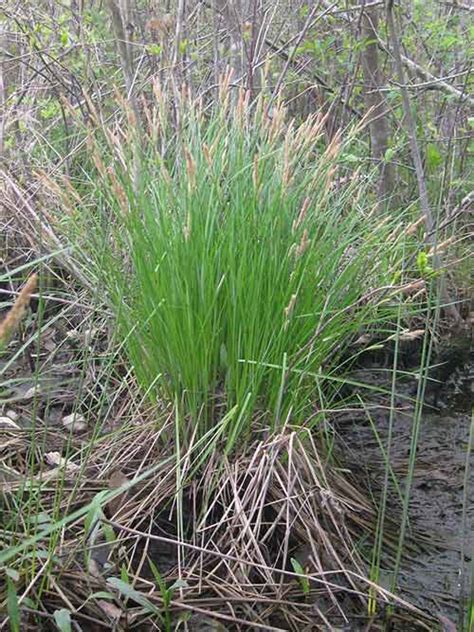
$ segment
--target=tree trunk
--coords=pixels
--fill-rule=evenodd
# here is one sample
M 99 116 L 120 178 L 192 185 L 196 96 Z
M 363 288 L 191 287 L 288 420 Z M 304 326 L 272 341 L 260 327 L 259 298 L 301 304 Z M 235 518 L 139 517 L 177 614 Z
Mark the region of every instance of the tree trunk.
M 234 69 L 234 79 L 239 79 L 243 73 L 243 50 L 242 27 L 242 0 L 218 0 L 217 6 L 224 19 L 224 24 L 227 31 L 224 46 L 224 55 L 228 60 L 228 65 Z
M 364 80 L 364 99 L 367 110 L 371 112 L 369 126 L 371 145 L 371 155 L 378 167 L 379 172 L 378 189 L 378 198 L 380 203 L 386 203 L 393 194 L 393 166 L 385 160 L 387 150 L 389 146 L 390 133 L 389 128 L 387 107 L 380 89 L 384 82 L 379 60 L 377 38 L 378 18 L 376 6 L 363 10 L 362 21 L 362 35 L 365 41 L 361 57 Z

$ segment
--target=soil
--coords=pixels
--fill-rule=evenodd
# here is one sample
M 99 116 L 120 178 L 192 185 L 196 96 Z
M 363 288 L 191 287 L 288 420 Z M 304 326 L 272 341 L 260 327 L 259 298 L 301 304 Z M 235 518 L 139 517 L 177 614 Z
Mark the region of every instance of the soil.
M 410 494 L 409 519 L 406 541 L 409 545 L 409 553 L 403 558 L 398 580 L 399 595 L 439 619 L 441 630 L 456 630 L 456 625 L 462 626 L 469 600 L 472 558 L 474 547 L 474 455 L 469 459 L 469 450 L 474 378 L 474 365 L 470 343 L 467 339 L 462 343 L 468 354 L 458 354 L 458 364 L 451 362 L 449 374 L 443 375 L 441 382 L 435 382 L 422 412 L 414 476 Z M 373 402 L 370 410 L 371 424 L 366 413 L 344 414 L 338 423 L 338 430 L 344 445 L 343 451 L 346 464 L 364 478 L 363 485 L 368 485 L 377 501 L 385 481 L 385 461 L 381 454 L 380 441 L 386 449 L 390 417 L 386 399 L 382 397 Z M 393 426 L 390 462 L 403 496 L 406 484 L 414 416 L 414 404 L 406 399 L 413 396 L 414 378 L 404 380 L 398 387 L 399 398 Z M 402 502 L 392 483 L 387 513 L 394 522 L 389 528 L 395 543 L 398 538 L 402 514 Z M 361 369 L 359 380 L 390 388 L 386 371 Z M 385 559 L 379 582 L 390 588 L 393 577 L 393 559 Z M 378 441 L 374 433 L 374 426 L 378 434 Z

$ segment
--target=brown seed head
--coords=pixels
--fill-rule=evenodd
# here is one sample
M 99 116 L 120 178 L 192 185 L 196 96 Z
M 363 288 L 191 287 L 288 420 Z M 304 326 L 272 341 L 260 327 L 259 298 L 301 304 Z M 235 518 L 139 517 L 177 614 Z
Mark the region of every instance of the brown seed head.
M 185 155 L 186 167 L 188 179 L 188 185 L 190 190 L 194 189 L 196 182 L 196 165 L 194 159 L 191 154 L 188 148 L 185 147 L 184 150 Z
M 32 295 L 35 291 L 37 286 L 37 274 L 33 273 L 29 278 L 24 286 L 16 298 L 14 303 L 7 315 L 0 324 L 0 347 L 4 347 L 18 327 L 28 307 Z
M 297 259 L 305 253 L 310 244 L 310 240 L 308 237 L 308 233 L 307 229 L 305 229 L 301 238 L 301 240 L 296 250 L 296 257 Z
M 300 226 L 304 220 L 306 216 L 311 201 L 309 197 L 306 197 L 303 203 L 300 211 L 297 218 L 294 221 L 292 227 L 292 232 L 294 233 Z
M 284 328 L 287 329 L 289 322 L 290 319 L 294 310 L 295 305 L 296 303 L 297 295 L 295 292 L 291 297 L 289 302 L 287 306 L 285 307 L 284 312 L 285 321 Z

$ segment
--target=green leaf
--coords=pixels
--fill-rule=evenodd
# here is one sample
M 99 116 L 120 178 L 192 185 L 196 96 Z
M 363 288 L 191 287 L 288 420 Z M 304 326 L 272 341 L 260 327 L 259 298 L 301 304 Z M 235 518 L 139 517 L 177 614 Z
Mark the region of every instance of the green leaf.
M 395 149 L 392 147 L 388 147 L 386 151 L 385 150 L 384 160 L 386 163 L 390 162 L 393 158 L 395 154 Z
M 149 564 L 153 574 L 155 581 L 159 588 L 163 596 L 166 592 L 167 589 L 166 584 L 162 576 L 154 562 L 149 558 Z
M 27 596 L 22 599 L 22 605 L 29 608 L 34 609 L 35 609 L 37 605 L 33 599 Z
M 38 525 L 42 527 L 47 526 L 51 524 L 51 517 L 45 512 L 39 512 L 36 517 Z
M 441 164 L 443 159 L 437 147 L 434 143 L 430 143 L 427 147 L 426 152 L 426 161 L 428 169 L 433 169 L 437 167 Z
M 300 17 L 303 18 L 307 17 L 309 13 L 309 8 L 308 4 L 304 4 L 299 10 Z
M 102 509 L 102 503 L 107 492 L 106 490 L 98 493 L 93 499 L 90 505 L 89 510 L 86 516 L 85 521 L 85 531 L 89 534 L 96 527 L 98 522 L 104 517 Z
M 399 283 L 401 278 L 402 278 L 402 272 L 400 271 L 396 271 L 393 276 L 392 279 L 392 284 L 394 285 Z
M 20 632 L 20 613 L 17 594 L 16 588 L 14 583 L 10 577 L 7 577 L 7 610 L 9 618 L 10 624 L 10 632 Z
M 421 276 L 427 278 L 432 277 L 435 273 L 434 269 L 429 265 L 429 258 L 428 254 L 424 251 L 420 251 L 417 256 L 417 265 L 419 272 Z
M 146 49 L 150 55 L 160 56 L 162 53 L 162 46 L 158 44 L 150 44 L 146 46 Z
M 450 51 L 456 46 L 459 44 L 458 37 L 454 34 L 447 34 L 440 40 L 439 45 L 442 50 L 446 51 Z
M 160 610 L 140 592 L 122 580 L 116 577 L 107 579 L 107 584 L 120 592 L 123 596 L 132 600 L 140 605 L 149 613 L 158 617 L 162 621 Z
M 291 562 L 294 572 L 299 575 L 299 582 L 305 596 L 309 594 L 310 588 L 309 579 L 305 577 L 305 573 L 304 569 L 298 560 L 291 558 Z
M 348 163 L 356 163 L 361 161 L 359 160 L 361 160 L 359 156 L 349 153 L 344 153 L 343 156 L 344 161 Z
M 64 46 L 68 46 L 69 42 L 69 34 L 67 30 L 62 30 L 60 34 L 60 40 L 62 45 Z
M 61 632 L 70 632 L 72 631 L 70 611 L 66 609 L 62 609 L 54 611 L 54 619 L 57 626 Z
M 113 600 L 116 598 L 111 593 L 104 591 L 97 591 L 92 594 L 87 598 L 89 599 L 94 599 Z
M 113 529 L 110 525 L 106 523 L 101 523 L 102 530 L 105 536 L 106 542 L 110 544 L 116 542 L 116 535 Z
M 187 588 L 190 586 L 189 585 L 186 581 L 181 579 L 177 579 L 169 588 L 168 590 L 172 593 L 181 588 Z
M 420 251 L 417 256 L 417 266 L 421 273 L 426 268 L 428 264 L 428 256 L 426 252 L 424 251 Z
M 18 582 L 20 578 L 20 575 L 18 571 L 14 569 L 8 568 L 7 568 L 5 572 L 10 579 L 15 582 Z
M 59 104 L 55 101 L 49 101 L 45 106 L 40 109 L 40 113 L 43 118 L 47 120 L 53 118 L 60 112 L 60 108 Z
M 127 569 L 125 565 L 123 563 L 120 570 L 121 579 L 123 582 L 128 583 L 129 577 Z

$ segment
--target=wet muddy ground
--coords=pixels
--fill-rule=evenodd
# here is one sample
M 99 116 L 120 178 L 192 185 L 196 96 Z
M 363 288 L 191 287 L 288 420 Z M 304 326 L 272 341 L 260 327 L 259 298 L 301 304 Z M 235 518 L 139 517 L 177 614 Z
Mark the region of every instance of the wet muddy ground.
M 398 580 L 399 595 L 438 618 L 441 630 L 454 630 L 461 625 L 469 602 L 472 558 L 474 550 L 474 454 L 468 459 L 472 411 L 474 367 L 471 358 L 468 364 L 458 368 L 455 375 L 436 385 L 438 406 L 425 405 L 422 412 L 415 468 L 410 497 L 407 537 L 409 548 L 403 560 Z M 380 442 L 386 449 L 390 416 L 384 396 L 376 398 L 366 413 L 344 414 L 338 425 L 339 436 L 344 445 L 343 451 L 353 469 L 373 493 L 378 502 L 385 477 L 385 462 L 381 451 Z M 413 392 L 413 380 L 406 380 L 398 386 L 400 395 L 394 420 L 390 461 L 403 495 L 406 484 L 414 418 L 414 404 L 404 399 Z M 387 513 L 393 522 L 387 529 L 396 543 L 402 514 L 402 502 L 392 483 Z M 393 560 L 386 559 L 379 581 L 389 589 L 393 576 Z M 365 369 L 360 375 L 377 385 L 388 385 L 386 373 L 374 371 L 370 376 Z M 374 426 L 379 436 L 377 441 L 374 432 Z
M 460 362 L 453 373 L 432 388 L 428 403 L 423 409 L 414 476 L 410 497 L 407 555 L 403 559 L 398 584 L 399 594 L 413 604 L 439 618 L 440 629 L 450 631 L 461 622 L 467 607 L 470 589 L 471 562 L 474 549 L 474 448 L 466 485 L 465 480 L 472 411 L 474 372 L 471 348 L 468 364 Z M 63 418 L 73 410 L 79 390 L 89 392 L 95 378 L 90 368 L 84 373 L 77 351 L 87 349 L 86 337 L 90 329 L 86 318 L 70 319 L 68 314 L 58 322 L 64 325 L 64 331 L 58 325 L 48 328 L 43 335 L 39 358 L 35 354 L 36 349 L 29 349 L 13 362 L 6 358 L 0 359 L 0 370 L 3 380 L 0 395 L 0 414 L 14 413 L 17 425 L 26 429 L 30 426 L 32 407 L 48 428 L 61 427 Z M 373 398 L 365 391 L 361 394 L 370 413 L 371 423 L 368 414 L 360 411 L 343 413 L 337 420 L 337 429 L 343 451 L 343 466 L 354 471 L 361 489 L 371 491 L 377 504 L 385 478 L 385 463 L 379 445 L 387 446 L 390 395 L 381 394 Z M 403 493 L 407 475 L 414 416 L 413 395 L 415 381 L 413 377 L 399 381 L 390 463 Z M 387 511 L 392 523 L 387 528 L 396 543 L 401 518 L 401 501 L 392 483 Z M 356 377 L 358 381 L 386 387 L 390 391 L 390 378 L 386 367 L 381 370 L 364 367 Z M 393 558 L 386 557 L 379 582 L 387 588 L 391 587 Z M 39 379 L 34 376 L 31 368 L 39 359 L 41 368 Z M 0 469 L 0 481 L 9 481 L 9 474 Z M 374 426 L 378 434 L 378 440 L 374 434 Z

